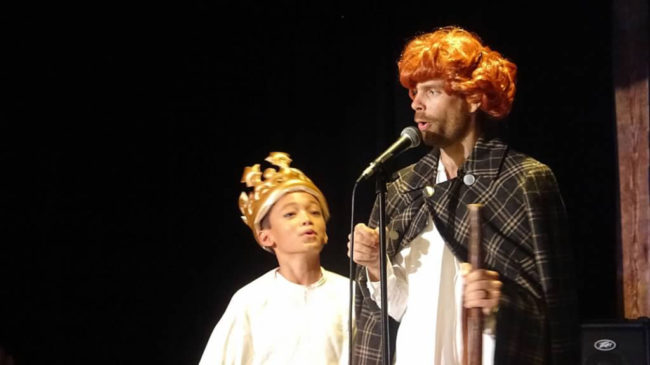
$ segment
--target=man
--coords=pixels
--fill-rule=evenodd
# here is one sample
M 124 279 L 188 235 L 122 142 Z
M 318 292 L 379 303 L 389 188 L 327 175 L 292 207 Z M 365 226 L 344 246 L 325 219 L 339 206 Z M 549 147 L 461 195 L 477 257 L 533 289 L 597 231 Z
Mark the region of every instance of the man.
M 405 48 L 398 63 L 400 82 L 409 91 L 415 121 L 426 145 L 434 148 L 416 163 L 398 172 L 398 178 L 388 185 L 386 210 L 387 222 L 387 282 L 389 315 L 398 322 L 394 359 L 394 364 L 462 364 L 463 358 L 462 307 L 481 307 L 485 315 L 483 342 L 483 364 L 577 364 L 577 316 L 570 247 L 567 239 L 565 210 L 553 173 L 547 166 L 510 148 L 493 134 L 497 120 L 509 114 L 514 97 L 516 66 L 497 52 L 482 44 L 479 37 L 458 27 L 445 27 L 412 39 Z M 360 265 L 357 273 L 358 293 L 355 299 L 357 329 L 353 357 L 355 364 L 380 364 L 382 356 L 378 240 L 378 208 L 376 204 L 368 227 L 362 224 L 355 226 L 354 261 Z M 467 204 L 482 203 L 484 266 L 486 270 L 467 271 L 467 250 L 469 234 Z
M 241 193 L 239 203 L 244 222 L 251 228 L 257 241 L 263 249 L 275 254 L 279 267 L 268 272 L 236 292 L 210 338 L 200 362 L 201 365 L 284 364 L 320 364 L 327 365 L 348 363 L 348 306 L 349 279 L 320 267 L 320 253 L 327 241 L 326 222 L 330 215 L 324 195 L 304 173 L 297 169 L 289 167 L 291 160 L 286 153 L 273 152 L 266 160 L 280 169 L 267 168 L 262 175 L 259 164 L 245 168 L 242 180 L 253 191 Z

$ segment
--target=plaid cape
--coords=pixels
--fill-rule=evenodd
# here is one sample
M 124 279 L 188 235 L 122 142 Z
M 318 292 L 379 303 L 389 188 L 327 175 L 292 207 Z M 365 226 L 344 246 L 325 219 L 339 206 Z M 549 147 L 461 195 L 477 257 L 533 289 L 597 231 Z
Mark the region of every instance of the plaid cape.
M 503 284 L 497 319 L 495 361 L 496 365 L 515 364 L 578 364 L 578 331 L 577 300 L 571 247 L 568 240 L 566 211 L 552 171 L 545 165 L 521 153 L 514 151 L 498 139 L 480 138 L 455 178 L 439 184 L 435 184 L 440 151 L 434 149 L 414 164 L 399 171 L 397 179 L 388 184 L 386 197 L 387 255 L 391 258 L 410 243 L 425 227 L 429 215 L 451 251 L 460 261 L 467 261 L 467 247 L 469 236 L 467 204 L 482 203 L 484 267 L 499 272 Z M 359 365 L 382 364 L 381 312 L 367 290 L 365 270 L 359 265 L 356 275 L 355 306 L 356 327 L 353 349 L 353 363 Z M 372 228 L 378 225 L 378 203 L 376 201 L 369 224 Z M 393 346 L 396 338 L 390 338 Z

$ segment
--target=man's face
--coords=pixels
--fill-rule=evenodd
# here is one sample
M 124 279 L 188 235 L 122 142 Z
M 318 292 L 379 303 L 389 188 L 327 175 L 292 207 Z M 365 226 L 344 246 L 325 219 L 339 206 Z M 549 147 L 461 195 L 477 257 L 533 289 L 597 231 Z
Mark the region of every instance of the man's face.
M 433 79 L 419 83 L 409 93 L 412 99 L 411 107 L 415 111 L 414 120 L 422 134 L 424 143 L 429 146 L 435 146 L 443 148 L 459 142 L 465 137 L 472 126 L 471 115 L 479 105 L 470 105 L 464 97 L 455 94 L 451 95 L 444 90 L 444 81 L 440 79 Z
M 320 253 L 324 244 L 327 242 L 326 225 L 321 207 L 317 199 L 311 194 L 304 192 L 292 192 L 286 194 L 275 203 L 268 214 L 270 228 L 262 229 L 260 236 L 263 245 L 274 249 L 276 255 L 313 252 Z

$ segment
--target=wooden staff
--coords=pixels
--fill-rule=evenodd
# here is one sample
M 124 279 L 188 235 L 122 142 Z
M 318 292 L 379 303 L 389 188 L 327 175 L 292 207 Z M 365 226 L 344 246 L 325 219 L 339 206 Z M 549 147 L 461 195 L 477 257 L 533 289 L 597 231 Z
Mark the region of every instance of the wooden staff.
M 464 321 L 463 326 L 466 332 L 465 360 L 464 363 L 468 365 L 482 365 L 482 345 L 483 317 L 482 308 L 470 308 L 465 310 L 466 314 L 462 317 Z M 470 237 L 468 251 L 469 262 L 472 270 L 482 269 L 482 253 L 481 246 L 482 236 L 480 211 L 483 205 L 479 204 L 469 204 L 468 206 Z

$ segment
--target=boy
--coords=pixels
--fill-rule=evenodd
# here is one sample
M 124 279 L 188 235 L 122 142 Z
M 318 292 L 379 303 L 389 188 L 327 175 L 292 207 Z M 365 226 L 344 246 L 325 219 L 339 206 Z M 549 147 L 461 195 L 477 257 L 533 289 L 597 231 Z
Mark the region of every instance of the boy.
M 286 153 L 272 152 L 266 160 L 280 169 L 267 168 L 262 175 L 259 164 L 245 168 L 242 181 L 254 191 L 241 193 L 239 204 L 243 220 L 251 229 L 259 245 L 276 256 L 279 266 L 238 290 L 233 296 L 225 312 L 212 333 L 199 365 L 225 364 L 348 364 L 348 279 L 320 267 L 320 252 L 327 242 L 326 223 L 329 217 L 329 210 L 324 195 L 303 172 L 289 166 L 291 160 Z

